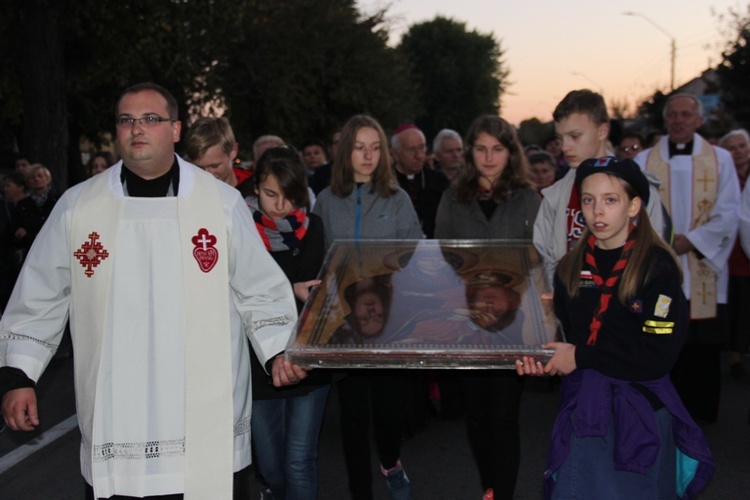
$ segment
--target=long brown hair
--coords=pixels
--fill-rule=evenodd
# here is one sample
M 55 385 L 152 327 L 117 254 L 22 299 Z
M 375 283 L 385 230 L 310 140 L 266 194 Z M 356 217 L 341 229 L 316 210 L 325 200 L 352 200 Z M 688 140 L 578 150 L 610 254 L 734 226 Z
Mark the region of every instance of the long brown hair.
M 465 204 L 471 203 L 478 195 L 480 173 L 474 162 L 473 153 L 474 144 L 480 134 L 485 133 L 497 139 L 509 152 L 508 162 L 494 188 L 494 199 L 498 202 L 504 202 L 510 190 L 531 186 L 530 171 L 526 157 L 515 130 L 508 122 L 498 116 L 492 115 L 484 115 L 476 119 L 470 127 L 465 140 L 465 162 L 466 166 L 455 181 L 458 201 Z
M 331 178 L 331 189 L 334 195 L 344 198 L 350 195 L 355 185 L 352 157 L 358 131 L 363 128 L 372 128 L 377 132 L 380 143 L 380 157 L 377 165 L 372 175 L 371 183 L 373 191 L 382 197 L 386 198 L 391 196 L 397 192 L 395 185 L 396 181 L 391 166 L 391 160 L 388 150 L 387 138 L 380 124 L 373 118 L 367 115 L 355 115 L 348 120 L 341 130 L 341 135 L 334 159 Z
M 635 225 L 632 236 L 635 241 L 632 251 L 619 282 L 618 298 L 623 305 L 636 295 L 639 286 L 649 281 L 658 252 L 654 252 L 654 247 L 662 248 L 671 255 L 680 271 L 680 281 L 682 281 L 682 272 L 678 259 L 672 250 L 655 231 L 650 221 L 646 206 L 642 204 L 640 209 L 635 218 Z M 573 249 L 561 258 L 557 266 L 556 273 L 560 280 L 566 287 L 567 294 L 570 298 L 577 296 L 587 243 L 590 233 L 587 228 Z M 616 176 L 607 174 L 611 178 L 620 182 L 626 192 L 629 201 L 634 199 L 637 195 L 635 189 L 624 180 Z

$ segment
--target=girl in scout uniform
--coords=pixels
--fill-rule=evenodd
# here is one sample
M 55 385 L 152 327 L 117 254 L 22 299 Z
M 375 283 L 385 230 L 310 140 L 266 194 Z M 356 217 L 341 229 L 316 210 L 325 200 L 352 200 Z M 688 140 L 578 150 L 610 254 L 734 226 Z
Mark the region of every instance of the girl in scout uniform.
M 575 174 L 587 229 L 575 248 L 559 261 L 554 280 L 554 308 L 567 340 L 544 345 L 556 351 L 546 365 L 526 357 L 516 365 L 519 374 L 540 375 L 564 375 L 561 391 L 561 407 L 554 427 L 545 476 L 546 498 L 692 498 L 707 482 L 716 469 L 702 433 L 686 411 L 668 376 L 684 343 L 688 328 L 687 302 L 681 289 L 681 271 L 674 255 L 654 231 L 645 210 L 650 195 L 647 179 L 633 160 L 607 157 L 583 161 Z

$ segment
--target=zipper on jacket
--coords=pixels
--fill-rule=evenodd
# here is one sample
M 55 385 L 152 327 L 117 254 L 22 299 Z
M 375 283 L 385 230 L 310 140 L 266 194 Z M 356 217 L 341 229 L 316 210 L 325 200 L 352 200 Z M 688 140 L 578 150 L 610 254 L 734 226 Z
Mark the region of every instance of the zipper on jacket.
M 354 236 L 355 240 L 359 241 L 360 237 L 361 216 L 362 210 L 362 205 L 361 192 L 364 184 L 360 184 L 362 185 L 357 186 L 356 197 L 356 209 L 355 228 L 355 232 Z

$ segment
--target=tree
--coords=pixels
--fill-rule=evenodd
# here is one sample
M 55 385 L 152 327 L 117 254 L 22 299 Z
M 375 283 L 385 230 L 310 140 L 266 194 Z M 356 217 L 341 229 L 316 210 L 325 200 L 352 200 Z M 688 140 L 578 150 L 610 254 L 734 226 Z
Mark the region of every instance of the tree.
M 229 115 L 241 144 L 249 145 L 261 133 L 276 132 L 294 143 L 313 135 L 326 135 L 351 114 L 369 112 L 387 125 L 405 108 L 416 109 L 409 70 L 398 51 L 386 45 L 385 10 L 363 17 L 352 0 L 290 0 L 282 3 L 265 0 L 170 0 L 155 2 L 151 0 L 6 0 L 0 20 L 0 40 L 4 48 L 4 70 L 0 75 L 0 143 L 5 150 L 19 148 L 47 163 L 57 184 L 71 184 L 83 178 L 78 144 L 82 135 L 96 144 L 105 132 L 114 132 L 113 105 L 124 88 L 141 81 L 152 81 L 168 88 L 179 101 L 182 121 L 188 126 L 191 116 L 225 110 Z M 71 177 L 65 175 L 65 156 L 70 159 Z
M 378 119 L 385 127 L 394 122 L 403 107 L 412 107 L 413 97 L 408 69 L 397 52 L 386 45 L 387 33 L 383 28 L 385 12 L 381 11 L 372 16 L 361 18 L 353 0 L 323 0 L 315 2 L 304 0 L 291 0 L 284 2 L 258 3 L 247 16 L 253 21 L 243 32 L 238 43 L 214 69 L 210 76 L 213 87 L 220 88 L 229 110 L 232 123 L 241 140 L 248 140 L 261 134 L 274 133 L 294 143 L 315 136 L 324 138 L 353 114 L 366 112 Z
M 438 16 L 434 20 L 412 25 L 397 48 L 411 64 L 418 86 L 418 99 L 423 111 L 404 109 L 404 116 L 410 112 L 415 121 L 429 137 L 435 134 L 441 129 L 447 127 L 463 132 L 477 116 L 488 113 L 497 114 L 500 108 L 500 98 L 507 84 L 508 72 L 502 60 L 503 52 L 493 34 L 483 34 L 476 31 L 468 31 L 465 23 Z
M 551 122 L 543 123 L 537 118 L 530 118 L 522 121 L 519 126 L 518 131 L 519 140 L 525 145 L 535 144 L 543 147 L 546 141 L 555 135 L 554 124 Z
M 229 0 L 152 2 L 145 0 L 118 2 L 111 0 L 27 0 L 11 0 L 13 5 L 6 4 L 0 25 L 4 28 L 2 38 L 7 55 L 4 71 L 0 76 L 0 130 L 7 130 L 17 140 L 4 143 L 15 142 L 32 157 L 46 164 L 53 173 L 53 179 L 60 187 L 81 180 L 82 172 L 78 144 L 82 135 L 97 143 L 103 132 L 113 131 L 113 105 L 122 90 L 131 84 L 147 80 L 159 83 L 170 89 L 181 103 L 189 103 L 194 94 L 201 71 L 209 65 L 211 49 L 221 40 L 221 27 L 232 26 L 231 6 L 235 3 Z M 66 163 L 72 166 L 68 176 Z
M 750 79 L 750 5 L 745 15 L 735 11 L 729 11 L 735 30 L 735 37 L 729 41 L 728 46 L 723 55 L 723 60 L 717 69 L 721 83 L 721 90 L 720 94 L 725 108 L 731 115 L 735 121 L 745 128 L 750 128 L 750 95 L 747 91 L 747 83 Z
M 6 118 L 1 121 L 0 129 L 3 133 L 3 145 L 7 147 L 22 142 L 26 153 L 34 160 L 43 163 L 58 175 L 52 179 L 62 186 L 67 178 L 67 111 L 64 86 L 65 76 L 62 43 L 67 2 L 47 0 L 29 0 L 25 2 L 14 0 L 4 5 L 3 20 L 0 24 L 3 34 L 0 40 L 4 48 L 4 70 L 0 80 L 0 110 Z M 21 113 L 27 113 L 27 119 L 20 121 Z
M 638 108 L 638 115 L 645 121 L 648 130 L 664 130 L 663 110 L 669 95 L 664 93 L 660 90 L 657 90 L 652 96 L 640 104 Z

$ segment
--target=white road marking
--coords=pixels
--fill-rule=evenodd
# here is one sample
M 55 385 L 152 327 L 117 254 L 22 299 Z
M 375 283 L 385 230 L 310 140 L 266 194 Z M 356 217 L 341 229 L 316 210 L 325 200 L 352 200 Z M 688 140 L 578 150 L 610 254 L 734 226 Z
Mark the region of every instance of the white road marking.
M 75 414 L 43 433 L 39 437 L 28 443 L 1 457 L 0 458 L 0 474 L 1 474 L 43 448 L 77 427 L 77 417 Z

